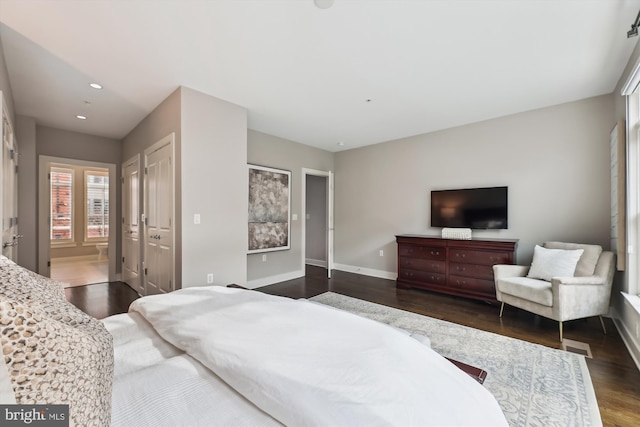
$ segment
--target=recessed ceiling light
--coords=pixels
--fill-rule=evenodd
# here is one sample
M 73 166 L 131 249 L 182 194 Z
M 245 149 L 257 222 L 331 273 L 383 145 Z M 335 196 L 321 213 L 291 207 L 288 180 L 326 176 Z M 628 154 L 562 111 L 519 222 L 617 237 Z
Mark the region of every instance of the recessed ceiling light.
M 314 3 L 317 8 L 323 9 L 327 9 L 331 7 L 333 5 L 334 1 L 335 0 L 314 0 Z
M 86 116 L 80 115 L 76 115 L 76 119 L 77 118 L 81 120 L 86 120 L 87 118 Z
M 103 87 L 103 86 L 97 83 L 90 83 L 90 87 L 94 88 L 95 89 L 102 89 Z

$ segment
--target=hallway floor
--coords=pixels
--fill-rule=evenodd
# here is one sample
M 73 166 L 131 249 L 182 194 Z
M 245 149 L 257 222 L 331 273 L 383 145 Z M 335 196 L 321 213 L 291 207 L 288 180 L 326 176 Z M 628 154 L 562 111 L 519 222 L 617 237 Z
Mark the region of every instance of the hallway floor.
M 51 258 L 51 278 L 66 283 L 65 287 L 71 287 L 104 282 L 108 282 L 108 265 L 109 261 L 106 254 L 99 258 L 98 254 L 88 256 L 64 258 Z

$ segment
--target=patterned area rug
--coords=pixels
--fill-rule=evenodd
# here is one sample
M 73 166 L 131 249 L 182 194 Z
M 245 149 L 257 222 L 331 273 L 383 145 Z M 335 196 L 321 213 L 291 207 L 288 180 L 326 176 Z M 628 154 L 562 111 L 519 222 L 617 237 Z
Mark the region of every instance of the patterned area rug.
M 428 337 L 431 341 L 432 348 L 440 354 L 483 369 L 488 372 L 484 385 L 496 398 L 511 426 L 602 426 L 600 415 L 591 379 L 583 356 L 479 330 L 330 292 L 309 299 L 314 301 L 341 309 Z

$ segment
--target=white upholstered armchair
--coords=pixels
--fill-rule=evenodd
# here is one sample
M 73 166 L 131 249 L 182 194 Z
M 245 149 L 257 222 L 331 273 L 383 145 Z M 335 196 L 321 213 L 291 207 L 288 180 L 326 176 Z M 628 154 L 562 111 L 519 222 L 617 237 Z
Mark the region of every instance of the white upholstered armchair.
M 506 265 L 497 265 L 493 266 L 497 300 L 501 302 L 500 317 L 502 316 L 505 303 L 559 322 L 560 341 L 563 341 L 563 321 L 572 320 L 599 315 L 604 334 L 606 331 L 602 317 L 608 312 L 612 283 L 615 270 L 614 253 L 607 251 L 603 251 L 601 246 L 558 242 L 547 242 L 542 246 L 535 246 L 532 266 Z

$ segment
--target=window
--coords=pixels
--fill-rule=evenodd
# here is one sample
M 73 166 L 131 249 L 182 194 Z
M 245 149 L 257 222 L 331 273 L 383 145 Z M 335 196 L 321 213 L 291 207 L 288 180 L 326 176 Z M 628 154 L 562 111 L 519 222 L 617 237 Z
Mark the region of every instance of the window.
M 85 241 L 107 240 L 109 232 L 109 182 L 108 171 L 103 171 L 87 170 L 85 173 L 85 198 L 86 202 L 85 219 Z
M 51 167 L 50 172 L 50 198 L 51 202 L 50 211 L 50 239 L 55 242 L 68 242 L 73 240 L 73 180 L 74 182 L 73 170 L 64 168 L 55 167 Z
M 626 291 L 631 294 L 640 294 L 640 287 L 639 283 L 640 273 L 640 225 L 639 221 L 640 207 L 640 89 L 637 85 L 631 92 L 622 94 L 627 95 L 627 186 L 627 230 L 628 246 L 627 287 Z

